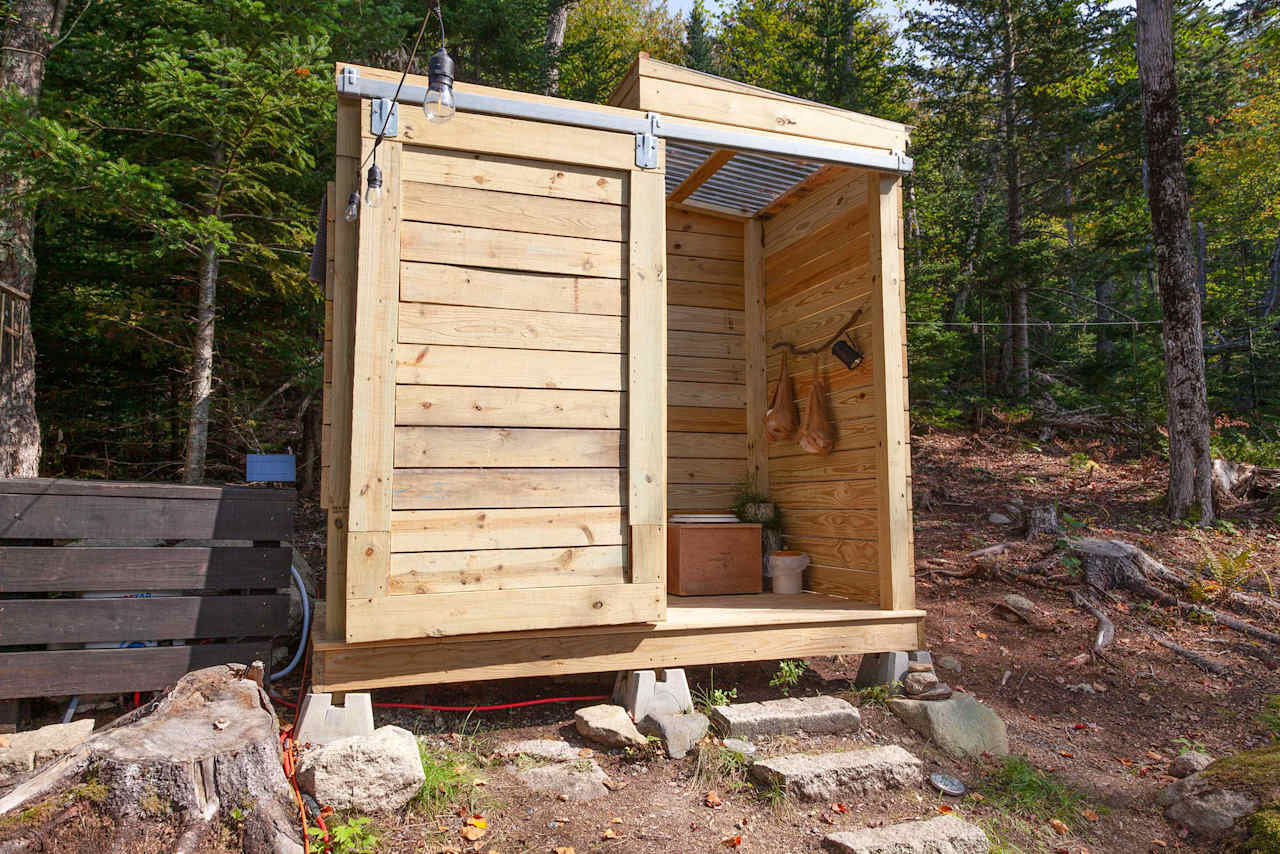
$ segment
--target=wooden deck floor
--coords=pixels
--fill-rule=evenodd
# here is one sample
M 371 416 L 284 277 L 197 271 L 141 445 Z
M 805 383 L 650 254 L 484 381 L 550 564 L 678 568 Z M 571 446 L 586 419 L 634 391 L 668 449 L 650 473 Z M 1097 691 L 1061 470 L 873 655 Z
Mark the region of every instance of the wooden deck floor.
M 771 594 L 701 597 L 668 597 L 667 619 L 659 623 L 473 635 L 353 644 L 313 635 L 313 690 L 341 692 L 386 687 L 720 663 L 922 648 L 923 610 L 883 611 L 873 606 L 815 593 L 793 596 Z

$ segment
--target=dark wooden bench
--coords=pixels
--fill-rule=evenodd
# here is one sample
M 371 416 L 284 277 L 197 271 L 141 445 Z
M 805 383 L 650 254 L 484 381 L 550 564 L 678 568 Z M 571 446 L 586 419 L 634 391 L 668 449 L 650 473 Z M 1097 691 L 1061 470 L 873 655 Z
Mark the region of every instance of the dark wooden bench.
M 282 489 L 33 479 L 0 481 L 0 699 L 160 690 L 190 670 L 222 663 L 270 659 L 272 636 L 282 631 L 288 618 L 291 548 L 294 490 Z M 186 540 L 247 540 L 245 545 L 174 545 Z M 141 539 L 160 545 L 128 545 Z M 103 648 L 78 648 L 87 643 Z

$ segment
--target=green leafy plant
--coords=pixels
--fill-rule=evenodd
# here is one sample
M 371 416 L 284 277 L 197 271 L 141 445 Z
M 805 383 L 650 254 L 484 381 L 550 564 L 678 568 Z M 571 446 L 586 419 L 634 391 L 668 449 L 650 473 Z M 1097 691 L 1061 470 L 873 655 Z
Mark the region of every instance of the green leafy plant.
M 703 714 L 710 716 L 712 710 L 715 706 L 730 705 L 737 697 L 738 692 L 736 687 L 727 689 L 716 688 L 714 682 L 714 669 L 709 674 L 709 681 L 706 687 L 698 686 L 692 693 L 695 708 Z
M 377 844 L 378 838 L 369 828 L 370 818 L 363 816 L 350 818 L 329 828 L 331 854 L 369 854 Z M 309 849 L 312 854 L 319 854 L 325 850 L 324 831 L 317 827 L 308 827 L 308 833 L 313 837 L 309 843 Z
M 747 785 L 747 770 L 750 764 L 748 758 L 740 753 L 718 744 L 707 741 L 699 745 L 694 772 L 694 777 L 700 788 L 727 792 L 739 790 Z
M 1172 743 L 1180 748 L 1179 754 L 1194 752 L 1208 753 L 1208 748 L 1204 744 L 1184 736 L 1173 739 Z
M 489 751 L 480 736 L 478 726 L 468 734 L 465 721 L 461 732 L 450 737 L 454 740 L 441 748 L 419 741 L 419 752 L 426 780 L 411 803 L 413 808 L 431 815 L 439 814 L 454 805 L 462 805 L 472 812 L 481 811 L 483 799 L 481 791 L 475 785 L 476 772 L 487 766 Z
M 791 689 L 797 685 L 807 669 L 807 663 L 802 660 L 780 660 L 778 669 L 770 680 L 769 685 L 780 689 L 784 695 L 789 696 Z
M 874 685 L 859 689 L 855 689 L 854 694 L 858 706 L 887 706 L 888 700 L 901 690 L 901 682 L 895 682 L 891 685 Z
M 763 529 L 781 531 L 782 521 L 780 511 L 767 494 L 757 488 L 755 477 L 750 477 L 737 487 L 731 509 L 735 516 L 741 521 L 761 524 Z M 771 513 L 761 515 L 757 505 L 769 505 Z
M 1270 734 L 1276 741 L 1280 741 L 1280 694 L 1271 694 L 1264 699 L 1263 708 L 1258 717 L 1258 721 Z

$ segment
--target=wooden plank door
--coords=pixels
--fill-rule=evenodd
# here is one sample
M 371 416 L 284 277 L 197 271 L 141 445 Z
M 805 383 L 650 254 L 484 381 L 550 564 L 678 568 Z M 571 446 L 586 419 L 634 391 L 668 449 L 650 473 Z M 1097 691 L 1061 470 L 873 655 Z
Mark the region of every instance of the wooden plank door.
M 665 615 L 666 426 L 664 172 L 636 168 L 634 135 L 460 113 L 445 125 L 428 125 L 418 109 L 401 106 L 399 134 L 377 148 L 387 196 L 381 207 L 361 210 L 356 294 L 347 555 L 345 636 L 348 642 L 656 621 Z M 362 110 L 362 163 L 373 155 L 366 105 Z

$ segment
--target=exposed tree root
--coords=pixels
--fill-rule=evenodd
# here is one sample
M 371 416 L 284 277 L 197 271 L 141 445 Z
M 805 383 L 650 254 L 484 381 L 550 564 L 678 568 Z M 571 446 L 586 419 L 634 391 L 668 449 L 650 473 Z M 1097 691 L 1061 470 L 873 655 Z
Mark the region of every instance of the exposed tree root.
M 1187 659 L 1205 671 L 1218 676 L 1226 676 L 1231 674 L 1231 669 L 1200 654 L 1179 645 L 1149 628 L 1142 627 L 1143 631 L 1160 645 Z
M 1079 591 L 1071 591 L 1071 598 L 1075 605 L 1086 611 L 1098 621 L 1091 651 L 1096 657 L 1103 658 L 1108 647 L 1113 643 L 1115 636 L 1115 628 L 1113 622 L 1091 601 Z

